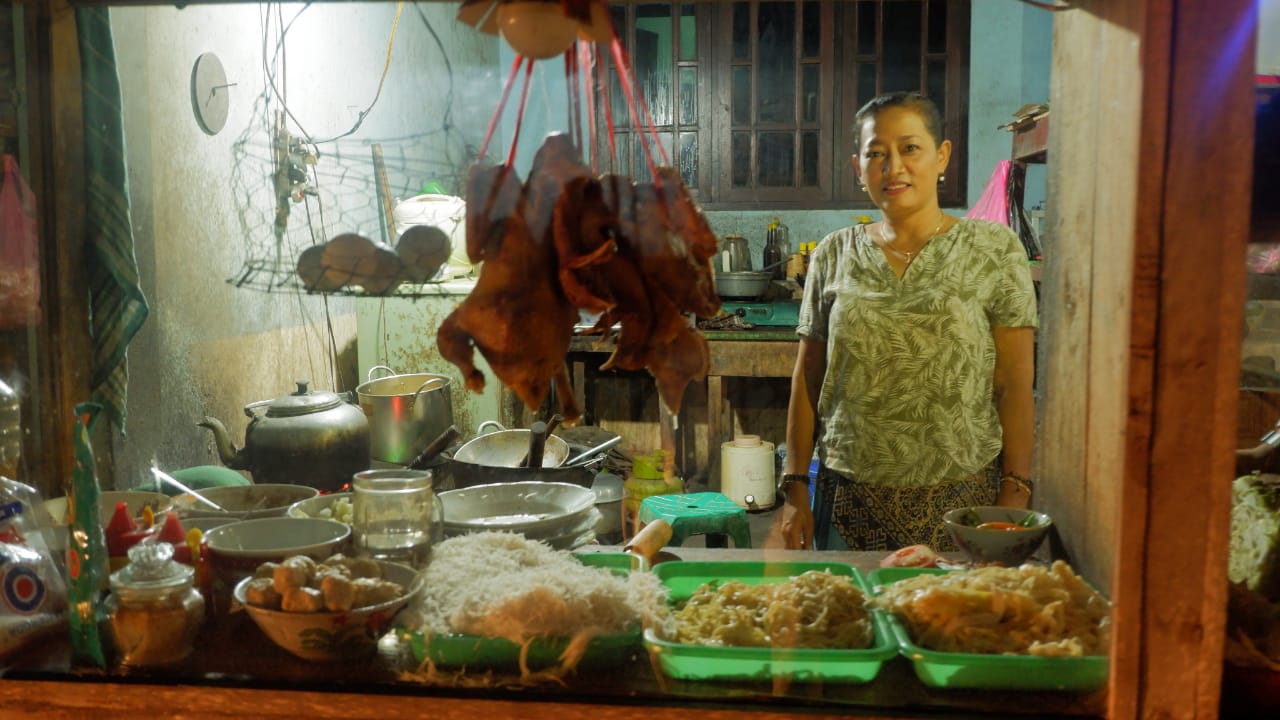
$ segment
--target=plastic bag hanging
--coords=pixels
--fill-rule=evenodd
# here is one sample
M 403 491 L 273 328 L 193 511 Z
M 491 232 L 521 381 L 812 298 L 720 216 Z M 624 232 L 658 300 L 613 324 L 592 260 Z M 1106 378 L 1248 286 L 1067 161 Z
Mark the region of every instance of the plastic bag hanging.
M 978 201 L 966 214 L 966 218 L 980 219 L 998 223 L 1009 226 L 1007 188 L 1012 165 L 1010 160 L 1000 160 L 996 165 L 988 180 Z
M 23 180 L 16 159 L 7 153 L 3 158 L 4 173 L 0 191 L 0 330 L 11 330 L 40 324 L 40 304 L 39 241 L 37 231 L 35 197 Z

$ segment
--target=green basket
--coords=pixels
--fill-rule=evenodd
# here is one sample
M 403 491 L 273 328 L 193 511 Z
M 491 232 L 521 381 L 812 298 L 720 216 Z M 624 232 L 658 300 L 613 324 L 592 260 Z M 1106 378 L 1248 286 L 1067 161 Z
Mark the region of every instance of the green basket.
M 884 662 L 898 654 L 890 633 L 880 613 L 873 613 L 873 643 L 870 648 L 858 650 L 712 646 L 678 643 L 661 638 L 650 628 L 644 632 L 644 644 L 667 676 L 684 680 L 768 680 L 782 675 L 796 682 L 865 683 L 875 679 Z M 679 603 L 688 599 L 698 587 L 709 581 L 738 580 L 748 584 L 779 583 L 809 570 L 826 570 L 836 575 L 850 577 L 863 592 L 869 595 L 868 585 L 857 568 L 844 563 L 824 562 L 669 562 L 656 565 L 652 570 L 670 591 L 672 603 Z
M 899 652 L 911 662 L 916 675 L 926 685 L 937 688 L 1091 691 L 1106 687 L 1109 659 L 1105 656 L 1065 657 L 945 652 L 923 648 L 914 643 L 902 622 L 890 613 L 877 611 L 885 620 L 899 648 Z M 874 593 L 901 580 L 924 574 L 943 574 L 951 571 L 932 568 L 879 568 L 871 572 L 869 577 Z

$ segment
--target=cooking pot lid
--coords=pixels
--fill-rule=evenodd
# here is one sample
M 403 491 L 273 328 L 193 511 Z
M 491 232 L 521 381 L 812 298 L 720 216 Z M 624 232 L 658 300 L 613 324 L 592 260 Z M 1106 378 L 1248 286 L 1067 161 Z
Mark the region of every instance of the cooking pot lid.
M 336 407 L 342 402 L 341 398 L 334 392 L 320 390 L 314 391 L 308 389 L 309 381 L 299 380 L 297 384 L 297 391 L 289 395 L 278 398 L 269 403 L 266 415 L 272 417 L 289 417 L 316 413 Z

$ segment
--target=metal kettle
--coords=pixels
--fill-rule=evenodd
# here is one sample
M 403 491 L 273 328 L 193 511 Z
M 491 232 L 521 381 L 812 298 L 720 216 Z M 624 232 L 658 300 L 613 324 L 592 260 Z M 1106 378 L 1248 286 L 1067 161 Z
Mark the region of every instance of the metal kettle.
M 748 245 L 744 236 L 737 234 L 725 234 L 721 241 L 719 256 L 720 272 L 739 272 L 752 270 L 751 261 Z
M 344 401 L 336 392 L 308 390 L 308 381 L 297 381 L 297 389 L 294 393 L 271 400 L 253 402 L 244 407 L 244 412 L 251 420 L 246 430 L 244 448 L 236 450 L 223 423 L 215 418 L 206 416 L 198 425 L 212 430 L 220 458 L 227 467 L 239 470 L 249 470 L 255 483 L 281 483 L 307 485 L 326 491 L 336 490 L 349 482 L 353 474 L 370 468 L 370 434 L 368 420 L 361 408 Z

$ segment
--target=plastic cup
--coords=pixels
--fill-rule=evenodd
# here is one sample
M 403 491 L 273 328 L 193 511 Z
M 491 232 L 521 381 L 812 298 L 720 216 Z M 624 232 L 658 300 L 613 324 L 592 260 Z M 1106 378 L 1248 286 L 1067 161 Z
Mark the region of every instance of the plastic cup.
M 352 538 L 357 553 L 364 556 L 421 567 L 428 563 L 431 547 L 443 531 L 443 505 L 434 495 L 431 471 L 392 469 L 378 469 L 355 473 L 352 483 Z

